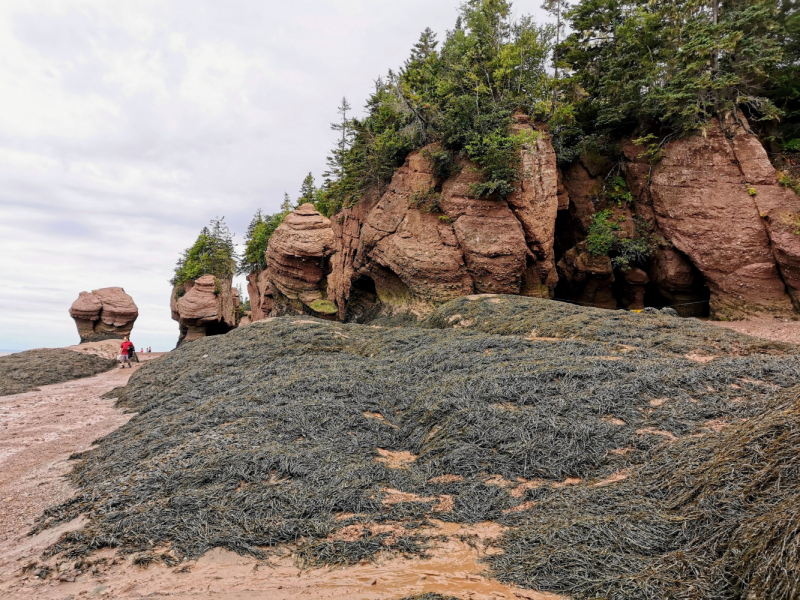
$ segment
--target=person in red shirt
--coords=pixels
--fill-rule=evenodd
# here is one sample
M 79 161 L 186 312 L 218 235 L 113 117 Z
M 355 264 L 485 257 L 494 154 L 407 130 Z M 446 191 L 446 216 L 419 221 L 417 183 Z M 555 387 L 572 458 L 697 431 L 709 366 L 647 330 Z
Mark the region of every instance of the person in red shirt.
M 121 345 L 119 360 L 121 367 L 119 368 L 124 368 L 127 363 L 129 368 L 132 368 L 132 363 L 131 365 L 130 359 L 134 351 L 134 346 L 126 335 Z

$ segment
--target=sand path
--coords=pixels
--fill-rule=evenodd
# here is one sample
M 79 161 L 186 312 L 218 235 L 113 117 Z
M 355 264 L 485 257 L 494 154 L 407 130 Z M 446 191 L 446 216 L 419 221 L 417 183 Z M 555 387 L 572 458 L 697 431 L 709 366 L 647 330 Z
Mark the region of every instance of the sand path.
M 429 559 L 384 559 L 347 568 L 300 571 L 289 556 L 277 560 L 271 565 L 218 549 L 197 560 L 171 568 L 156 564 L 144 569 L 134 565 L 131 557 L 119 557 L 112 551 L 101 551 L 89 557 L 89 564 L 55 558 L 43 562 L 41 553 L 65 532 L 80 528 L 83 518 L 31 537 L 27 535 L 34 521 L 46 507 L 68 499 L 76 492 L 63 476 L 70 471 L 69 455 L 88 449 L 92 443 L 127 422 L 130 417 L 114 408 L 114 400 L 99 397 L 106 392 L 125 383 L 135 369 L 116 369 L 94 377 L 44 387 L 37 391 L 0 398 L 0 599 L 81 600 L 85 598 L 150 598 L 243 600 L 319 598 L 334 599 L 396 599 L 407 595 L 435 592 L 472 600 L 508 599 L 553 600 L 559 597 L 506 586 L 482 576 L 484 568 L 478 561 L 485 544 L 503 530 L 493 523 L 469 527 L 437 522 L 431 533 L 448 535 L 449 541 L 438 542 Z M 469 545 L 454 538 L 460 534 L 474 535 L 477 543 Z M 45 578 L 37 577 L 36 570 L 45 564 L 54 570 Z M 159 356 L 155 353 L 139 357 L 149 361 Z
M 748 320 L 723 322 L 715 321 L 707 321 L 711 324 L 730 329 L 741 333 L 774 341 L 797 344 L 800 344 L 800 321 L 788 321 L 771 318 L 765 318 L 755 319 Z

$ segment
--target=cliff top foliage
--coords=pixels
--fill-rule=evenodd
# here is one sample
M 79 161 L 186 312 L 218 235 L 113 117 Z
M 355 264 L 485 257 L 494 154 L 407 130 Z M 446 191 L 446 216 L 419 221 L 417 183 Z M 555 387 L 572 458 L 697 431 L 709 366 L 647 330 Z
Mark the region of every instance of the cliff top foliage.
M 469 157 L 483 171 L 485 182 L 473 190 L 476 196 L 505 197 L 512 189 L 513 182 L 518 178 L 519 151 L 526 138 L 511 132 L 512 115 L 518 110 L 543 118 L 549 110 L 550 82 L 546 69 L 554 38 L 553 26 L 536 24 L 530 17 L 513 18 L 510 3 L 505 0 L 470 0 L 462 5 L 457 23 L 440 44 L 435 33 L 427 28 L 412 49 L 410 57 L 397 72 L 391 71 L 377 81 L 375 90 L 368 100 L 365 118 L 348 117 L 351 106 L 344 100 L 340 107 L 341 121 L 333 126 L 341 136 L 329 159 L 330 168 L 315 204 L 326 216 L 353 204 L 370 188 L 382 189 L 411 151 L 438 141 L 446 151 Z
M 175 287 L 188 281 L 192 281 L 206 274 L 210 274 L 221 279 L 232 279 L 236 269 L 236 255 L 232 234 L 225 223 L 224 218 L 212 219 L 209 226 L 203 228 L 194 244 L 183 252 L 176 265 L 173 278 L 169 282 Z
M 303 181 L 297 201 L 293 203 L 288 193 L 285 193 L 279 212 L 271 215 L 265 215 L 260 208 L 253 217 L 245 235 L 245 249 L 239 260 L 237 268 L 237 273 L 246 275 L 266 269 L 266 253 L 271 236 L 292 210 L 306 203 L 314 203 L 317 190 L 313 176 L 310 172 Z
M 791 348 L 650 309 L 640 314 L 584 308 L 520 295 L 453 299 L 414 327 L 378 327 L 285 316 L 186 344 L 133 374 L 119 403 L 137 414 L 80 456 L 71 477 L 79 493 L 40 517 L 36 531 L 86 515 L 86 527 L 61 537 L 52 551 L 78 556 L 104 546 L 139 554 L 135 560 L 174 563 L 218 547 L 262 557 L 292 553 L 300 566 L 351 564 L 386 554 L 420 554 L 442 534 L 429 520 L 463 523 L 494 521 L 508 528 L 497 543 L 505 552 L 485 556 L 492 573 L 501 579 L 575 598 L 676 598 L 745 599 L 751 591 L 777 590 L 754 598 L 795 598 L 797 586 L 800 414 L 797 402 L 798 360 Z M 399 469 L 383 460 L 385 451 L 407 453 L 413 459 Z
M 555 16 L 555 24 L 538 24 L 529 16 L 514 18 L 508 0 L 469 0 L 462 5 L 456 25 L 440 43 L 433 31 L 425 29 L 402 68 L 379 79 L 362 118 L 351 116 L 352 108 L 345 98 L 339 107 L 340 121 L 332 126 L 339 134 L 322 187 L 313 194 L 316 208 L 328 216 L 358 201 L 369 188 L 381 191 L 410 152 L 432 142 L 440 142 L 446 151 L 470 158 L 484 174 L 484 182 L 472 189 L 475 197 L 506 197 L 519 175 L 519 148 L 526 140 L 509 130 L 515 110 L 549 123 L 559 161 L 570 162 L 592 147 L 613 153 L 613 142 L 624 135 L 656 133 L 658 141 L 702 130 L 713 117 L 742 111 L 752 122 L 761 120 L 779 126 L 770 128 L 770 135 L 786 141 L 798 136 L 800 109 L 800 15 L 793 0 L 589 0 L 546 0 L 545 7 Z M 562 33 L 568 24 L 572 33 L 562 40 Z
M 792 137 L 800 120 L 798 97 L 800 90 L 800 15 L 794 0 L 668 0 L 657 2 L 645 0 L 580 0 L 567 13 L 573 32 L 557 50 L 558 59 L 567 70 L 567 77 L 560 84 L 564 91 L 563 100 L 574 105 L 576 120 L 562 125 L 560 144 L 562 158 L 573 159 L 582 148 L 582 137 L 593 140 L 629 135 L 635 131 L 653 132 L 669 137 L 701 131 L 713 117 L 741 112 L 752 121 L 783 122 L 782 127 L 772 127 L 772 135 Z

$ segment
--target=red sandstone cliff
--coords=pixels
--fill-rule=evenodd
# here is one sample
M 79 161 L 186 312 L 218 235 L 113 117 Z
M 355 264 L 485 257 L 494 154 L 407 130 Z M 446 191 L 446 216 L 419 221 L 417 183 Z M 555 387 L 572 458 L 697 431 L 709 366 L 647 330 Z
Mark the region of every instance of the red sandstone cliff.
M 291 214 L 272 236 L 267 254 L 267 276 L 274 299 L 273 314 L 304 311 L 322 316 L 334 311 L 340 319 L 364 319 L 377 313 L 410 312 L 422 316 L 437 303 L 472 293 L 520 294 L 551 297 L 557 282 L 553 246 L 559 189 L 555 155 L 544 127 L 523 150 L 523 177 L 507 200 L 471 198 L 468 187 L 481 177 L 468 161 L 461 160 L 459 173 L 441 183 L 436 181 L 424 151 L 412 152 L 380 198 L 370 194 L 353 208 L 345 209 L 328 221 L 307 204 Z M 263 305 L 265 297 L 258 284 L 263 275 L 250 276 L 251 304 Z M 414 199 L 421 194 L 436 198 L 437 210 L 415 206 Z M 514 126 L 520 130 L 534 131 L 523 117 Z
M 800 199 L 792 190 L 780 186 L 766 152 L 756 136 L 746 132 L 740 124 L 732 122 L 721 124 L 714 120 L 704 134 L 673 141 L 664 146 L 663 158 L 652 166 L 639 157 L 641 149 L 629 144 L 624 149 L 628 158 L 627 177 L 634 192 L 636 211 L 649 220 L 654 228 L 702 274 L 710 291 L 711 317 L 734 318 L 753 313 L 770 313 L 780 316 L 792 315 L 800 297 L 798 270 L 800 255 L 800 237 L 780 225 L 800 212 Z
M 600 307 L 640 309 L 647 305 L 674 305 L 683 315 L 700 315 L 709 310 L 713 318 L 738 318 L 754 312 L 790 316 L 800 304 L 800 235 L 794 233 L 800 214 L 800 198 L 778 184 L 772 165 L 758 139 L 738 125 L 720 126 L 715 121 L 705 134 L 675 140 L 664 146 L 662 159 L 653 165 L 641 157 L 642 149 L 627 143 L 621 164 L 588 155 L 560 173 L 546 127 L 537 126 L 538 135 L 522 149 L 522 177 L 508 199 L 472 198 L 469 185 L 481 179 L 476 168 L 461 158 L 458 174 L 437 182 L 424 151 L 412 152 L 381 195 L 369 193 L 357 204 L 327 219 L 306 204 L 290 215 L 272 237 L 267 254 L 268 270 L 248 277 L 253 319 L 289 313 L 302 313 L 362 322 L 380 314 L 425 314 L 437 303 L 473 293 L 496 293 L 554 297 Z M 647 262 L 615 268 L 609 257 L 590 255 L 585 240 L 597 212 L 610 209 L 620 239 L 638 236 L 640 225 L 657 242 Z M 610 202 L 603 193 L 610 174 L 623 174 L 633 198 L 630 202 Z M 515 130 L 535 131 L 525 117 L 516 115 Z M 420 207 L 419 197 L 430 199 Z

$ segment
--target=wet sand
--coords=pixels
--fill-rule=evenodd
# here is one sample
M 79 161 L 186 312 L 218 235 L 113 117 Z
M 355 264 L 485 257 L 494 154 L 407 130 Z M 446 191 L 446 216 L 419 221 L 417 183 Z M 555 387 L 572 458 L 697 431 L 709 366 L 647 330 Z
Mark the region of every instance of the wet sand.
M 727 322 L 713 321 L 708 321 L 710 324 L 731 329 L 738 332 L 753 336 L 780 342 L 800 344 L 800 321 L 787 321 L 771 318 L 765 318 L 761 319 L 752 319 L 740 321 L 731 321 Z
M 472 600 L 509 599 L 556 600 L 558 596 L 506 586 L 483 576 L 484 566 L 478 562 L 482 554 L 493 551 L 490 541 L 502 532 L 502 527 L 492 523 L 470 526 L 436 522 L 430 533 L 447 536 L 447 541 L 437 542 L 428 559 L 401 559 L 385 556 L 375 561 L 346 568 L 299 570 L 289 554 L 267 563 L 216 548 L 198 560 L 171 567 L 152 565 L 145 569 L 133 564 L 134 556 L 118 557 L 112 549 L 96 552 L 83 564 L 57 557 L 43 562 L 41 554 L 65 532 L 81 528 L 85 521 L 83 517 L 32 537 L 27 535 L 36 519 L 46 507 L 65 501 L 76 493 L 64 477 L 71 467 L 69 455 L 89 448 L 93 442 L 124 424 L 131 417 L 114 408 L 114 399 L 100 399 L 101 394 L 124 384 L 139 365 L 131 369 L 116 369 L 93 377 L 44 387 L 39 391 L 0 397 L 0 598 L 10 599 L 80 600 L 84 598 L 151 598 L 243 600 L 290 600 L 303 598 L 354 599 L 396 599 L 407 595 L 435 592 Z M 44 579 L 35 574 L 44 565 L 54 571 Z M 464 534 L 472 536 L 473 545 L 454 538 Z M 142 362 L 157 358 L 161 354 L 139 355 Z

